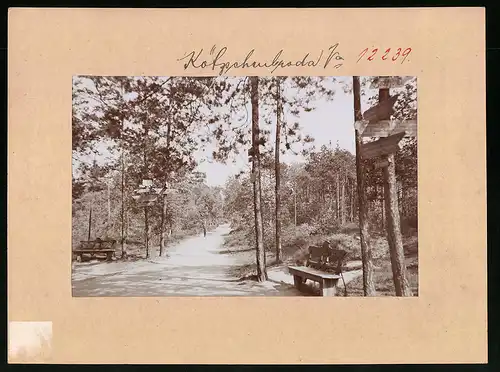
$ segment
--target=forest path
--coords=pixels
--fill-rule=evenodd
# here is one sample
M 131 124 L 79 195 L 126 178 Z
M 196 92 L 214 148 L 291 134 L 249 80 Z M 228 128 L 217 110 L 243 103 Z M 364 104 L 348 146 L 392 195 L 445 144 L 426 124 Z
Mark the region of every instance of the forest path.
M 296 296 L 301 295 L 297 290 L 285 282 L 272 280 L 262 283 L 250 280 L 242 281 L 235 277 L 231 276 L 231 269 L 236 266 L 248 264 L 250 256 L 224 253 L 224 238 L 230 231 L 229 225 L 222 225 L 213 231 L 207 232 L 207 236 L 200 235 L 186 239 L 168 248 L 167 255 L 163 257 L 157 257 L 151 260 L 129 261 L 73 263 L 72 272 L 72 284 L 73 296 L 78 297 L 101 296 L 122 296 L 133 297 L 156 296 Z

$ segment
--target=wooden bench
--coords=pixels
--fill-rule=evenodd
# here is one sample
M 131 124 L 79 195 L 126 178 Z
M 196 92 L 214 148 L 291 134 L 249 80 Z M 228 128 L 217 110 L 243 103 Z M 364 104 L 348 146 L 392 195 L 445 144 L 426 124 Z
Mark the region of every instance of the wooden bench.
M 313 246 L 309 247 L 309 255 L 305 267 L 294 266 L 289 267 L 289 271 L 294 277 L 294 283 L 297 288 L 301 290 L 307 279 L 314 281 L 319 283 L 322 296 L 335 296 L 337 284 L 339 279 L 343 279 L 345 296 L 347 293 L 346 287 L 342 272 L 344 262 L 347 256 L 347 252 L 336 248 L 332 248 L 329 242 L 325 242 L 322 246 Z
M 341 277 L 339 275 L 327 273 L 317 269 L 309 267 L 297 267 L 293 266 L 288 268 L 291 275 L 293 275 L 295 287 L 300 290 L 302 290 L 302 286 L 306 281 L 308 279 L 320 283 L 321 296 L 335 296 L 337 283 Z
M 100 255 L 104 254 L 106 256 L 106 260 L 110 261 L 115 255 L 115 248 L 116 240 L 105 240 L 97 239 L 94 241 L 81 241 L 78 249 L 73 250 L 73 258 L 77 260 L 77 261 L 81 261 L 84 254 L 88 254 L 91 257 L 95 257 L 96 255 Z

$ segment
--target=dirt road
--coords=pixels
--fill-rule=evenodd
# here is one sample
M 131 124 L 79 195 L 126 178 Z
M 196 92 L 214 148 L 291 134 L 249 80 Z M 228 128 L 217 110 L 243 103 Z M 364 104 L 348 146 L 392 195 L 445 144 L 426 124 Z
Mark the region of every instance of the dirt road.
M 158 257 L 151 260 L 130 261 L 73 263 L 72 278 L 73 297 L 103 296 L 219 296 L 296 296 L 301 294 L 288 283 L 277 280 L 260 283 L 253 281 L 240 281 L 236 278 L 231 276 L 230 271 L 234 266 L 248 264 L 249 255 L 242 256 L 235 254 L 219 253 L 223 251 L 224 236 L 230 231 L 229 225 L 222 225 L 212 232 L 208 232 L 206 238 L 202 234 L 185 240 L 174 246 L 168 248 L 168 255 L 164 257 Z

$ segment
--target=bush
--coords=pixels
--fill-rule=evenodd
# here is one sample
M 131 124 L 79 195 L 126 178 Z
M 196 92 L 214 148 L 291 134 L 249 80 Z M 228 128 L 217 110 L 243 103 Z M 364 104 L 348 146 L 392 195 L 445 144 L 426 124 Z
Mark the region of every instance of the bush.
M 315 228 L 312 235 L 315 235 L 329 234 L 340 231 L 340 221 L 336 218 L 333 210 L 326 210 L 320 214 L 320 217 L 314 220 L 313 224 Z
M 312 245 L 320 245 L 326 240 L 330 241 L 333 244 L 337 243 L 339 248 L 347 251 L 350 259 L 360 259 L 360 245 L 359 241 L 354 235 L 344 233 L 322 234 L 317 234 L 317 227 L 305 224 L 296 227 L 292 226 L 283 229 L 282 234 L 282 247 L 285 259 L 293 262 L 306 260 L 308 253 L 308 247 Z
M 359 236 L 359 224 L 358 224 L 354 222 L 349 222 L 340 227 L 340 231 L 341 233 L 350 234 L 358 234 Z
M 305 244 L 315 230 L 315 227 L 308 224 L 304 224 L 297 226 L 293 226 L 293 225 L 285 227 L 282 231 L 282 245 L 301 245 Z

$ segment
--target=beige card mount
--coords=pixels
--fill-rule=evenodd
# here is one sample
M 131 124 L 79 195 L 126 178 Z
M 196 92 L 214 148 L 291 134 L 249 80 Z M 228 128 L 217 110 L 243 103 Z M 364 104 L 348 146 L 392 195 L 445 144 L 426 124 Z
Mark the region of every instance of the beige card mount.
M 485 69 L 485 17 L 483 8 L 287 9 L 81 9 L 13 8 L 9 9 L 8 94 L 8 275 L 9 357 L 10 363 L 330 363 L 487 363 L 486 264 Z

